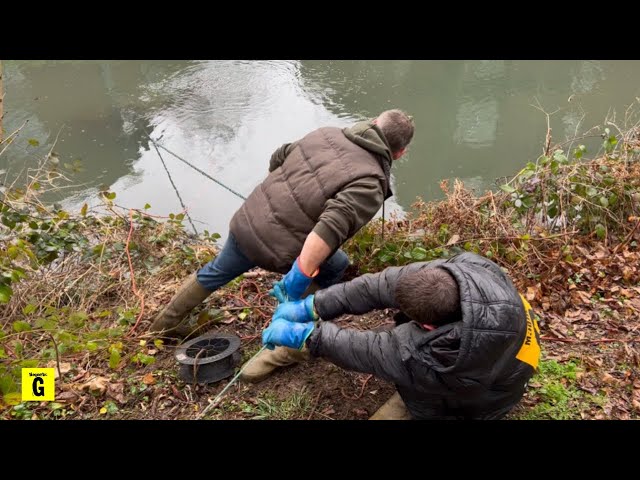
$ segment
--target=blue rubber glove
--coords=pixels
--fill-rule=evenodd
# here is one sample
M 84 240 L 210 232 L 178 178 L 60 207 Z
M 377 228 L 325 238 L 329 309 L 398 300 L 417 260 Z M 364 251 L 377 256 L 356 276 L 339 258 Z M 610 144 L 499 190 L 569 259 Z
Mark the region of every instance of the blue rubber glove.
M 273 318 L 281 318 L 291 322 L 304 323 L 313 321 L 318 319 L 318 316 L 314 310 L 314 295 L 309 295 L 304 299 L 296 301 L 286 302 L 280 304 L 275 311 Z
M 266 329 L 262 332 L 262 342 L 268 349 L 272 350 L 277 346 L 283 346 L 295 349 L 300 350 L 304 347 L 306 339 L 310 336 L 315 327 L 314 322 L 300 323 L 290 322 L 281 318 L 275 318 Z
M 289 272 L 280 281 L 275 283 L 273 287 L 269 292 L 270 295 L 278 299 L 280 303 L 299 300 L 301 296 L 311 283 L 313 279 L 317 274 L 317 271 L 311 276 L 306 275 L 301 269 L 299 263 L 299 256 L 294 262 Z

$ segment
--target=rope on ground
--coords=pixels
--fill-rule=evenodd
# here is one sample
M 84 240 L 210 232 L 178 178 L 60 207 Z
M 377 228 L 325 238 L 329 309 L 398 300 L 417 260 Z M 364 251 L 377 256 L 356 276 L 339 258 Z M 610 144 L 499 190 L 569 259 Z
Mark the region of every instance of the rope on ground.
M 158 149 L 154 141 L 152 141 L 155 149 L 159 156 L 164 168 L 175 191 L 183 209 L 197 237 L 198 234 L 198 231 L 197 231 L 184 203 L 176 186 L 166 165 L 163 158 Z
M 171 151 L 162 145 L 157 144 L 151 137 L 147 135 L 147 136 L 156 149 L 159 147 L 166 151 L 192 168 L 198 172 L 202 175 L 229 191 L 243 200 L 246 200 L 246 197 L 219 181 L 214 178 L 202 170 L 192 164 L 175 153 Z
M 134 332 L 138 325 L 144 313 L 144 297 L 140 293 L 137 288 L 134 271 L 130 254 L 130 242 L 134 228 L 133 217 L 133 211 L 131 208 L 129 211 L 129 218 L 130 228 L 126 243 L 125 249 L 128 259 L 129 266 L 133 293 L 140 299 L 140 311 L 135 324 L 128 333 L 129 336 Z
M 217 404 L 223 395 L 228 389 L 232 385 L 234 384 L 244 370 L 261 352 L 265 350 L 266 346 L 265 344 L 257 353 L 253 355 L 233 378 L 225 387 L 214 399 L 200 414 L 196 419 L 202 419 L 207 412 Z

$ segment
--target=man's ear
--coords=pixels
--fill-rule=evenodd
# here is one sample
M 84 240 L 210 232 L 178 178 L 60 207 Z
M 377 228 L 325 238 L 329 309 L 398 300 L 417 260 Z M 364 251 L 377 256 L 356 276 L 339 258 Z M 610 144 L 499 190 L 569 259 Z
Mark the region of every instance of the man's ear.
M 402 157 L 406 151 L 406 148 L 402 148 L 402 149 L 392 154 L 393 159 L 396 160 Z

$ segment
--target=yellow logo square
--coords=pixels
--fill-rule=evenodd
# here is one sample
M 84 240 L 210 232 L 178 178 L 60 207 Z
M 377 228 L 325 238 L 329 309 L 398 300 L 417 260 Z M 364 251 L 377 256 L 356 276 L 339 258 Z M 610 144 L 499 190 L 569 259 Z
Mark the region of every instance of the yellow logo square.
M 55 400 L 55 377 L 54 368 L 22 368 L 22 401 L 51 401 Z

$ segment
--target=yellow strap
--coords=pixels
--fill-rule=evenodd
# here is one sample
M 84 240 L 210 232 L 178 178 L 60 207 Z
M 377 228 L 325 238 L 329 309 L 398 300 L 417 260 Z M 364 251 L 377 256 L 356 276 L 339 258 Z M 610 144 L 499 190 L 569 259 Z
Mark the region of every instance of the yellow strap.
M 527 329 L 524 341 L 516 357 L 518 359 L 530 365 L 536 370 L 538 367 L 541 351 L 540 346 L 540 332 L 536 317 L 534 316 L 532 308 L 526 299 L 521 294 L 520 296 L 524 306 L 526 317 Z

